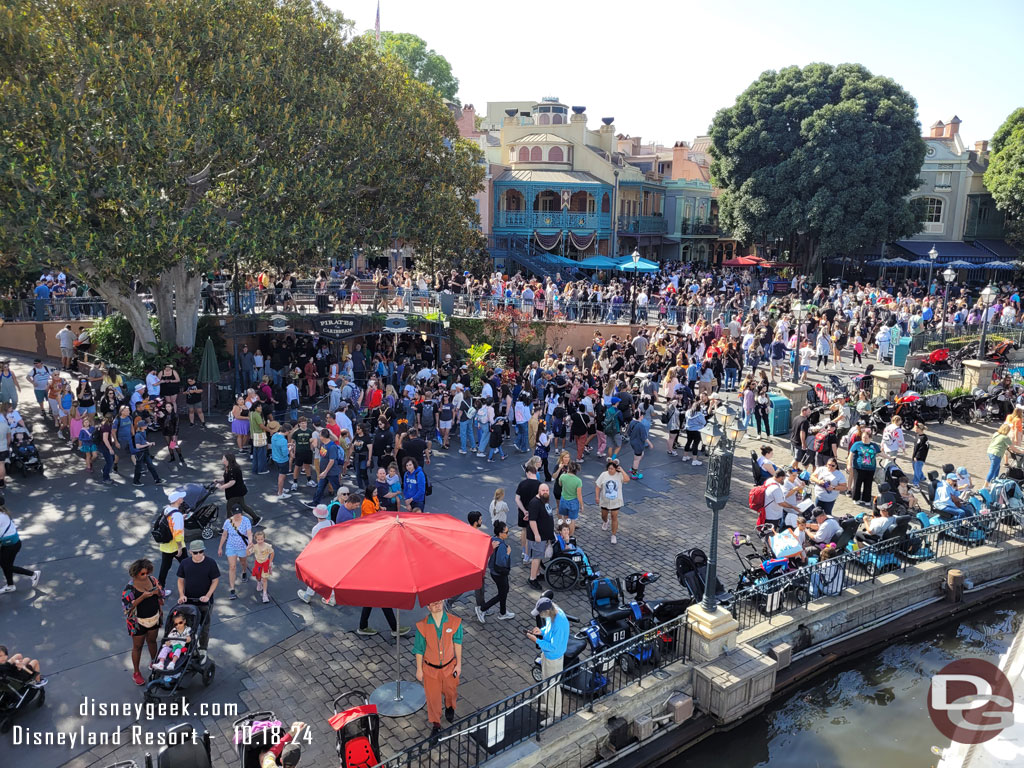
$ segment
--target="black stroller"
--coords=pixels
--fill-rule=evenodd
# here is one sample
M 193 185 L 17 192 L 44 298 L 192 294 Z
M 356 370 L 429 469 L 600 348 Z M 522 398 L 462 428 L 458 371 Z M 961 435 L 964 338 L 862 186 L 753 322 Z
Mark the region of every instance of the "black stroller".
M 37 448 L 28 433 L 19 429 L 18 431 L 13 433 L 11 438 L 9 456 L 12 471 L 17 471 L 24 479 L 29 473 L 36 472 L 43 476 L 44 471 L 44 465 Z
M 161 646 L 174 626 L 174 619 L 179 616 L 185 617 L 190 633 L 189 640 L 175 662 L 166 669 L 152 669 L 144 690 L 144 700 L 148 703 L 157 703 L 170 700 L 178 694 L 180 689 L 189 687 L 196 676 L 200 676 L 205 687 L 212 683 L 216 668 L 215 664 L 205 651 L 198 649 L 199 640 L 204 623 L 208 620 L 208 614 L 201 611 L 195 604 L 185 603 L 176 606 L 170 611 L 165 624 Z
M 186 530 L 200 530 L 202 538 L 207 540 L 213 538 L 217 532 L 217 523 L 219 516 L 219 505 L 215 503 L 206 503 L 210 496 L 217 489 L 215 484 L 202 485 L 194 483 L 189 483 L 178 489 L 185 493 L 181 508 Z
M 233 723 L 233 736 L 240 761 L 240 768 L 259 768 L 259 754 L 273 746 L 282 738 L 286 731 L 283 725 L 271 711 L 248 712 Z
M 685 588 L 694 602 L 699 602 L 703 599 L 707 575 L 708 557 L 701 548 L 693 548 L 685 552 L 678 553 L 676 557 L 676 574 L 680 584 Z M 732 593 L 726 590 L 720 581 L 716 577 L 715 591 L 717 604 L 727 607 L 731 602 L 733 597 Z
M 341 760 L 341 768 L 371 768 L 380 762 L 379 735 L 379 717 L 376 705 L 369 704 L 367 697 L 361 691 L 352 691 L 340 695 L 334 699 L 333 706 L 334 714 L 328 722 L 337 734 L 336 749 Z M 340 701 L 357 696 L 362 704 L 339 712 L 338 707 Z
M 45 680 L 40 684 L 33 683 L 34 673 L 22 671 L 9 664 L 5 664 L 0 669 L 0 733 L 6 733 L 11 729 L 15 716 L 34 702 L 37 707 L 41 707 L 45 701 Z

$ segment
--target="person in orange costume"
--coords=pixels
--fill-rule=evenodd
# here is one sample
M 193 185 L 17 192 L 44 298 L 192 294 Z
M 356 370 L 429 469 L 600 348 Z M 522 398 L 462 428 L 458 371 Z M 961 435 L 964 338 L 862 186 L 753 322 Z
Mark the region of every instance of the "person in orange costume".
M 428 615 L 416 624 L 416 634 L 413 651 L 416 657 L 416 679 L 424 684 L 428 719 L 434 732 L 439 731 L 442 706 L 448 723 L 454 722 L 457 690 L 462 668 L 462 649 L 463 631 L 461 619 L 446 612 L 443 600 L 428 603 Z

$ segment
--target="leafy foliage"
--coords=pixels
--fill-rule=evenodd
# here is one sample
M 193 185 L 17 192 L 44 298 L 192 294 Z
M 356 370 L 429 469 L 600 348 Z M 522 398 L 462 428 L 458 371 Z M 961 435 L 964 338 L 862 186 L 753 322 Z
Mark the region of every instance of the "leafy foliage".
M 450 64 L 444 57 L 428 47 L 426 42 L 415 34 L 381 31 L 381 46 L 384 53 L 395 56 L 408 70 L 412 77 L 435 88 L 442 97 L 449 101 L 456 101 L 459 82 L 452 72 Z M 375 31 L 369 31 L 364 35 L 369 39 L 374 39 Z
M 989 164 L 984 176 L 984 181 L 998 208 L 1006 214 L 1006 239 L 1019 247 L 1024 247 L 1024 106 L 1013 111 L 992 137 Z
M 167 363 L 173 364 L 182 377 L 198 372 L 205 343 L 207 337 L 212 337 L 217 358 L 221 361 L 227 359 L 226 342 L 222 330 L 216 318 L 207 316 L 200 319 L 197 331 L 197 344 L 190 350 L 159 340 L 159 325 L 156 317 L 149 318 L 158 341 L 153 351 L 136 350 L 134 329 L 123 314 L 114 313 L 95 322 L 90 329 L 91 352 L 107 363 L 115 366 L 126 375 L 141 378 L 151 368 L 160 368 Z
M 765 72 L 738 97 L 734 105 L 718 111 L 711 126 L 713 182 L 724 189 L 719 210 L 724 225 L 745 242 L 765 236 L 787 238 L 806 265 L 822 255 L 847 253 L 859 246 L 910 236 L 920 229 L 920 206 L 907 198 L 916 189 L 925 151 L 913 97 L 893 80 L 872 74 L 860 64 L 816 64 Z
M 320 266 L 330 255 L 358 248 L 383 249 L 396 239 L 440 251 L 466 248 L 477 225 L 472 199 L 484 175 L 472 147 L 459 141 L 455 121 L 432 87 L 413 79 L 395 56 L 381 56 L 365 38 L 349 39 L 350 23 L 317 0 L 139 0 L 121 4 L 106 0 L 69 0 L 58 4 L 38 0 L 0 7 L 0 221 L 5 261 L 62 263 L 125 314 L 144 350 L 155 354 L 158 340 L 135 289 L 136 280 L 153 291 L 162 339 L 187 349 L 195 343 L 201 273 L 214 267 Z

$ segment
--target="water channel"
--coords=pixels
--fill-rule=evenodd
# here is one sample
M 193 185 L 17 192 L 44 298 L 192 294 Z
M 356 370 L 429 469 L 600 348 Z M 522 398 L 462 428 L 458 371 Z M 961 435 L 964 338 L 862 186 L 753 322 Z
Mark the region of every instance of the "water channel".
M 945 625 L 908 641 L 895 643 L 848 665 L 835 667 L 751 720 L 726 733 L 716 734 L 667 764 L 675 768 L 726 766 L 730 768 L 797 766 L 801 768 L 927 768 L 939 762 L 930 747 L 949 745 L 928 718 L 926 701 L 931 676 L 953 659 L 973 657 L 998 662 L 1024 620 L 1024 599 L 1018 598 L 975 613 L 962 624 Z

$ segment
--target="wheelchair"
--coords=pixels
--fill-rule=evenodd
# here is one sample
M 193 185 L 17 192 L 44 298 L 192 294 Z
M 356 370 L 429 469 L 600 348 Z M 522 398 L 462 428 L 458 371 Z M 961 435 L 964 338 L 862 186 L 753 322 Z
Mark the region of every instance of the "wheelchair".
M 552 590 L 568 590 L 578 586 L 587 584 L 595 578 L 597 573 L 593 568 L 589 558 L 583 550 L 577 546 L 575 537 L 570 537 L 568 544 L 563 544 L 556 536 L 556 541 L 553 546 L 554 552 L 544 568 L 544 579 Z

